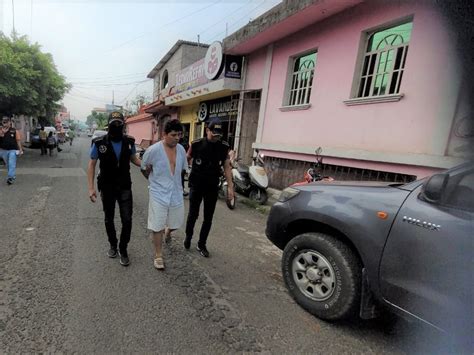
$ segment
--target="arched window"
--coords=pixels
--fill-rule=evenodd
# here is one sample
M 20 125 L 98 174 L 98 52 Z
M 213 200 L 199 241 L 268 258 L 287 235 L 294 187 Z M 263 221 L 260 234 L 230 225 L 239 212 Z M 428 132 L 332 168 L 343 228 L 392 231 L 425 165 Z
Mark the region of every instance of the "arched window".
M 163 73 L 162 78 L 162 84 L 161 88 L 163 89 L 168 88 L 169 84 L 168 79 L 168 72 L 166 69 Z
M 409 22 L 382 30 L 378 30 L 371 33 L 368 37 L 367 46 L 365 51 L 357 94 L 356 97 L 369 97 L 394 94 L 398 94 L 400 89 L 401 82 L 405 65 L 412 28 L 412 22 Z

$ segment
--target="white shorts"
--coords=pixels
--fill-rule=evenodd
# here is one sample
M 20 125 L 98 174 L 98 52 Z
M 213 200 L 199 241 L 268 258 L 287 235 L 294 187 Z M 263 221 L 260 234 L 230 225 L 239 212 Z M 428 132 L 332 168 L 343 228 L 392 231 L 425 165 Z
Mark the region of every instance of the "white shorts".
M 171 229 L 179 229 L 183 225 L 184 219 L 184 204 L 180 206 L 175 207 L 171 207 L 165 206 L 157 202 L 150 196 L 149 200 L 148 219 L 148 229 L 154 232 L 158 232 L 162 231 L 167 227 Z

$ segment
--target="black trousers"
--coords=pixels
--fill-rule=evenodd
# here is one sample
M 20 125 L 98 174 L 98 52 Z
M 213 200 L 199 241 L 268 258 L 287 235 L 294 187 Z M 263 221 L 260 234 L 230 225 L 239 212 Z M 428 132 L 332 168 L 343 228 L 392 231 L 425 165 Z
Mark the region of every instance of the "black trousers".
M 199 215 L 199 212 L 201 201 L 204 201 L 204 217 L 200 232 L 200 238 L 199 236 L 198 246 L 202 247 L 206 246 L 207 239 L 212 225 L 212 221 L 217 201 L 218 193 L 218 186 L 191 186 L 189 198 L 190 204 L 186 227 L 186 236 L 189 240 L 192 238 L 196 221 Z
M 115 210 L 116 202 L 118 202 L 122 226 L 120 238 L 120 243 L 118 246 L 121 253 L 126 253 L 128 244 L 130 240 L 132 225 L 133 202 L 132 191 L 130 190 L 112 189 L 108 190 L 101 190 L 101 197 L 103 205 L 103 209 L 105 216 L 105 225 L 108 238 L 111 247 L 117 248 L 118 241 L 116 235 L 116 231 L 114 223 Z
M 47 153 L 47 141 L 40 140 L 41 155 L 46 155 Z

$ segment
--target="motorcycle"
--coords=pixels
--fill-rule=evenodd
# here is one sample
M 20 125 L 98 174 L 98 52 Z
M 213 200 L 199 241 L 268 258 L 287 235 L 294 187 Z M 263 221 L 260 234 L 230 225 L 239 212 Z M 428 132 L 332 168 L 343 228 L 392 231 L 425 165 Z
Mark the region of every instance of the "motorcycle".
M 323 148 L 319 147 L 315 150 L 316 161 L 311 168 L 304 172 L 304 181 L 298 182 L 293 184 L 292 186 L 296 186 L 308 184 L 313 182 L 322 181 L 334 181 L 334 178 L 327 176 L 322 176 L 321 171 L 323 164 L 323 159 L 321 155 L 322 149 Z
M 264 155 L 260 154 L 258 150 L 256 150 L 256 155 L 253 159 L 253 162 L 251 166 L 247 166 L 238 162 L 241 159 L 234 159 L 231 154 L 232 176 L 235 190 L 247 196 L 252 200 L 262 205 L 267 201 L 268 197 L 266 190 L 268 187 L 268 177 L 264 167 Z M 226 195 L 227 188 L 227 184 L 224 177 L 222 184 L 222 190 Z

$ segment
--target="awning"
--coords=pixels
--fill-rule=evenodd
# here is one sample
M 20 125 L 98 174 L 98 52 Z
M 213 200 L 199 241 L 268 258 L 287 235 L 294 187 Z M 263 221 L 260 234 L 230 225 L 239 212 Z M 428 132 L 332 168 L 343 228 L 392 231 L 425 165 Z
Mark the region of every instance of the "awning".
M 241 87 L 241 79 L 223 78 L 218 80 L 209 82 L 209 83 L 166 97 L 165 102 L 167 106 L 183 106 L 202 101 L 223 97 L 231 95 L 237 91 L 240 91 Z

